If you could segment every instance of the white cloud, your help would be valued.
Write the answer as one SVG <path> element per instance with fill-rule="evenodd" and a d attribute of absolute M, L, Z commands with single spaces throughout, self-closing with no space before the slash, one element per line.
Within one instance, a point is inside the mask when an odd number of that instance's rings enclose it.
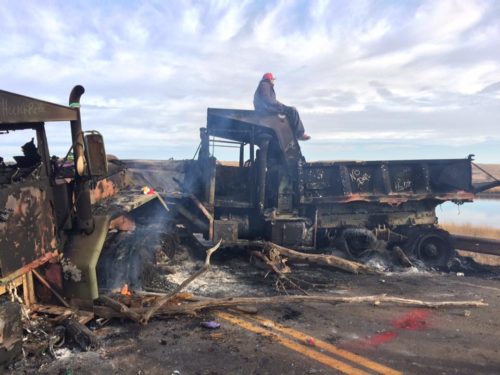
<path fill-rule="evenodd" d="M 221 17 L 219 22 L 215 27 L 215 31 L 216 39 L 220 41 L 227 41 L 234 37 L 241 29 L 246 22 L 247 18 L 245 12 L 247 4 L 242 1 L 238 5 L 228 6 L 228 8 L 225 12 Z M 229 2 L 226 4 L 229 5 Z"/>
<path fill-rule="evenodd" d="M 204 125 L 207 107 L 251 108 L 253 92 L 262 73 L 272 70 L 278 77 L 276 91 L 281 101 L 299 108 L 307 128 L 313 137 L 310 144 L 322 141 L 344 142 L 347 151 L 355 149 L 356 142 L 377 141 L 382 147 L 396 147 L 397 142 L 444 147 L 473 147 L 500 138 L 500 91 L 493 85 L 500 80 L 500 7 L 491 1 L 463 1 L 381 2 L 368 0 L 343 2 L 322 0 L 311 2 L 277 0 L 262 2 L 204 1 L 112 3 L 92 1 L 68 4 L 62 1 L 46 4 L 23 1 L 6 3 L 0 10 L 0 77 L 3 89 L 66 103 L 70 87 L 82 83 L 88 90 L 82 100 L 85 123 L 104 132 L 109 149 L 127 150 L 131 138 L 141 146 L 150 144 L 149 155 L 155 147 L 179 150 L 198 144 L 198 127 Z M 141 157 L 141 147 L 136 147 L 126 155 Z M 459 135 L 448 137 L 449 129 L 453 129 Z"/>
<path fill-rule="evenodd" d="M 468 30 L 479 22 L 487 9 L 485 2 L 481 1 L 442 0 L 440 1 L 428 1 L 421 6 L 416 13 L 414 19 L 414 32 L 418 35 L 426 39 L 431 37 L 440 40 L 447 40 L 460 38 L 460 34 Z"/>
<path fill-rule="evenodd" d="M 379 141 L 410 140 L 425 140 L 436 136 L 436 131 L 429 129 L 424 129 L 417 132 L 413 131 L 361 131 L 347 131 L 315 133 L 322 142 L 332 140 L 341 140 L 346 141 L 351 140 L 366 141 L 364 140 Z"/>
<path fill-rule="evenodd" d="M 186 34 L 196 35 L 199 31 L 201 25 L 199 12 L 197 8 L 193 7 L 194 8 L 188 8 L 184 10 L 182 17 L 182 29 Z"/>

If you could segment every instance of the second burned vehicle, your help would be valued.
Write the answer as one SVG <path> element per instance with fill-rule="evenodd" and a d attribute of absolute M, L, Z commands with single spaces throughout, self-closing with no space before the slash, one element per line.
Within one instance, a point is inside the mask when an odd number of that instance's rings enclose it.
<path fill-rule="evenodd" d="M 349 257 L 355 257 L 365 250 L 382 246 L 388 249 L 399 246 L 409 255 L 420 259 L 430 266 L 444 266 L 454 251 L 448 233 L 437 226 L 436 206 L 448 200 L 458 203 L 471 202 L 477 192 L 488 187 L 472 185 L 472 158 L 436 160 L 351 161 L 306 162 L 298 143 L 289 131 L 287 120 L 276 116 L 262 116 L 253 111 L 220 109 L 207 109 L 207 127 L 201 129 L 201 142 L 197 161 L 188 164 L 184 188 L 201 200 L 188 211 L 198 212 L 198 216 L 185 215 L 203 231 L 206 239 L 213 241 L 222 238 L 227 246 L 243 245 L 255 240 L 268 240 L 278 244 L 310 251 L 323 247 L 336 247 L 345 251 Z M 239 151 L 238 159 L 231 162 L 219 162 L 213 155 L 216 147 L 236 147 Z"/>

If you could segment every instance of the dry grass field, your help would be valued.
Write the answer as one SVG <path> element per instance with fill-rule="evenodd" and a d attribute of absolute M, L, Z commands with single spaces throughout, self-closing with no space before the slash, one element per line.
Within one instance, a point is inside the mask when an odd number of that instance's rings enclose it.
<path fill-rule="evenodd" d="M 473 165 L 472 172 L 472 178 L 474 182 L 483 182 L 492 181 L 492 178 L 490 177 L 482 171 L 477 167 Z M 487 172 L 493 176 L 497 179 L 500 179 L 500 164 L 478 164 L 479 167 Z"/>
<path fill-rule="evenodd" d="M 475 166 L 472 167 L 472 178 L 474 183 L 478 183 L 485 182 L 494 181 L 493 179 L 481 170 L 482 169 L 490 174 L 495 178 L 500 180 L 500 164 L 478 164 L 479 168 Z M 500 186 L 490 189 L 484 193 L 479 193 L 484 197 L 493 198 L 497 198 L 496 196 L 498 193 L 498 199 L 500 199 Z"/>
<path fill-rule="evenodd" d="M 466 224 L 453 224 L 445 224 L 439 225 L 444 229 L 451 233 L 455 234 L 470 235 L 470 236 L 485 237 L 495 239 L 500 239 L 500 229 L 492 227 L 484 226 L 474 226 L 468 223 Z"/>

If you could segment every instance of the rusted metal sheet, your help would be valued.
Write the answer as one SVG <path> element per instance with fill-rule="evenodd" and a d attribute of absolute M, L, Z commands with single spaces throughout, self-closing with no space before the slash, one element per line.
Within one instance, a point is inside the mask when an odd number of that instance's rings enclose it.
<path fill-rule="evenodd" d="M 424 201 L 410 201 L 397 205 L 381 204 L 378 202 L 367 202 L 360 201 L 347 204 L 345 203 L 324 203 L 317 206 L 317 224 L 319 228 L 338 228 L 346 226 L 367 227 L 374 228 L 380 226 L 387 225 L 391 227 L 395 226 L 410 225 L 432 225 L 436 224 L 437 220 L 435 212 L 435 205 Z"/>
<path fill-rule="evenodd" d="M 0 124 L 33 123 L 40 123 L 50 121 L 68 121 L 77 119 L 77 111 L 72 108 L 44 101 L 1 90 L 0 91 Z"/>
<path fill-rule="evenodd" d="M 110 177 L 102 179 L 97 182 L 95 187 L 91 191 L 91 200 L 93 204 L 103 200 L 114 196 L 121 190 L 128 186 L 126 180 L 127 176 L 125 171 L 120 171 L 122 172 L 117 173 Z"/>
<path fill-rule="evenodd" d="M 303 192 L 302 203 L 350 202 L 357 201 L 389 203 L 396 205 L 411 200 L 433 199 L 438 200 L 473 200 L 474 192 L 471 182 L 471 159 L 447 159 L 445 160 L 385 161 L 355 162 L 324 162 L 306 163 L 303 167 L 300 174 L 300 182 Z"/>
<path fill-rule="evenodd" d="M 196 160 L 119 160 L 116 165 L 125 170 L 126 170 L 126 184 L 133 186 L 149 186 L 162 193 L 171 193 L 189 190 L 189 182 L 185 181 L 187 172 L 196 167 Z M 114 176 L 111 171 L 111 179 Z"/>
<path fill-rule="evenodd" d="M 111 179 L 106 178 L 98 181 L 95 188 L 91 190 L 91 200 L 93 204 L 107 198 L 111 197 L 115 195 L 119 192 L 120 188 L 119 189 L 119 184 L 116 183 Z"/>
<path fill-rule="evenodd" d="M 213 240 L 214 236 L 214 219 L 212 215 L 207 209 L 198 199 L 194 194 L 191 194 L 191 198 L 195 204 L 200 210 L 203 214 L 208 220 L 209 221 L 208 238 L 209 240 Z"/>
<path fill-rule="evenodd" d="M 54 207 L 51 195 L 47 193 L 49 187 L 47 181 L 36 181 L 32 184 L 28 182 L 15 184 L 0 189 L 0 208 L 4 214 L 0 223 L 0 257 L 2 277 L 7 275 L 43 256 L 56 250 L 58 245 L 58 240 L 56 232 L 56 221 Z"/>

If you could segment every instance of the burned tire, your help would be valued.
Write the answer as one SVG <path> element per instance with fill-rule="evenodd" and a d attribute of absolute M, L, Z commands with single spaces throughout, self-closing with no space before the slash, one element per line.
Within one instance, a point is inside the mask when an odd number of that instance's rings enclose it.
<path fill-rule="evenodd" d="M 406 252 L 419 259 L 429 267 L 446 267 L 450 259 L 455 253 L 450 241 L 449 233 L 445 231 L 437 229 L 429 229 L 425 230 L 421 229 L 416 233 L 414 232 L 410 238 L 409 242 L 405 247 Z"/>
<path fill-rule="evenodd" d="M 340 241 L 341 245 L 340 248 L 349 256 L 354 259 L 358 257 L 366 251 L 366 250 L 373 249 L 377 241 L 375 235 L 369 230 L 365 228 L 346 228 L 341 232 Z"/>

